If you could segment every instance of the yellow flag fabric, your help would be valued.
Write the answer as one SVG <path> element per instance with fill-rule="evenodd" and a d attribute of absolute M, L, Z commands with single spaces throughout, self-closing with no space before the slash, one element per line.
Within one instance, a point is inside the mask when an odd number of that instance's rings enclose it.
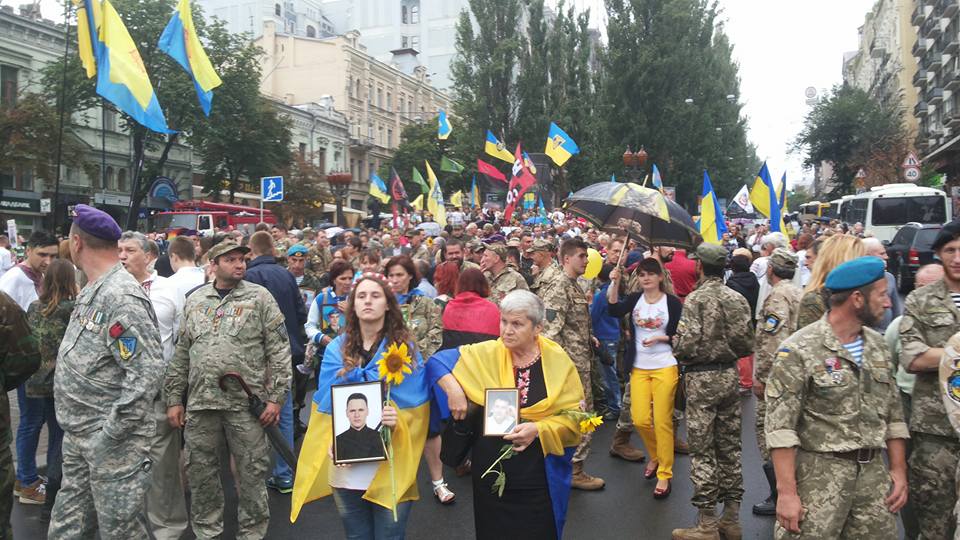
<path fill-rule="evenodd" d="M 424 206 L 423 201 L 424 197 L 422 193 L 421 195 L 417 196 L 411 204 L 412 207 L 417 210 L 420 211 L 424 210 Z"/>
<path fill-rule="evenodd" d="M 541 359 L 547 393 L 546 399 L 520 410 L 521 420 L 536 422 L 539 432 L 539 437 L 544 454 L 564 455 L 564 448 L 578 445 L 581 437 L 578 423 L 571 417 L 557 414 L 565 410 L 580 410 L 580 404 L 584 397 L 583 388 L 573 362 L 561 346 L 541 335 L 538 339 L 541 352 Z M 483 404 L 485 399 L 484 390 L 490 388 L 511 388 L 515 386 L 514 373 L 510 353 L 501 339 L 460 347 L 461 357 L 452 371 L 468 399 L 474 403 Z"/>
<path fill-rule="evenodd" d="M 459 208 L 463 206 L 463 195 L 462 191 L 458 191 L 450 196 L 450 202 L 454 207 Z"/>
<path fill-rule="evenodd" d="M 123 22 L 119 15 L 109 2 L 104 2 L 102 6 L 103 14 L 103 20 L 101 28 L 101 39 L 109 52 L 110 72 L 110 82 L 122 85 L 128 89 L 142 109 L 147 109 L 154 95 L 153 89 L 136 45 L 127 31 Z"/>
<path fill-rule="evenodd" d="M 77 27 L 78 49 L 79 56 L 88 78 L 92 78 L 96 73 L 97 69 L 96 60 L 96 52 L 94 48 L 94 36 L 98 36 L 101 19 L 100 4 L 97 0 L 72 0 L 77 9 Z"/>
<path fill-rule="evenodd" d="M 426 202 L 428 210 L 432 214 L 434 221 L 442 227 L 447 226 L 446 214 L 442 192 L 437 178 L 429 163 L 425 161 L 426 168 L 428 176 L 429 191 L 429 195 Z"/>

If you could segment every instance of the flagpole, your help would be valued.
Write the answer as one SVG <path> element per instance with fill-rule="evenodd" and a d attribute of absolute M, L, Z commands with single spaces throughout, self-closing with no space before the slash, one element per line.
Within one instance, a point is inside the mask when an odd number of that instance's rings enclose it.
<path fill-rule="evenodd" d="M 59 126 L 56 157 L 57 168 L 54 193 L 51 208 L 53 213 L 51 230 L 55 232 L 57 229 L 59 214 L 58 208 L 60 188 L 62 174 L 61 170 L 62 166 L 62 153 L 65 118 L 67 71 L 67 67 L 69 54 L 70 36 L 70 28 L 69 19 L 71 2 L 64 2 L 65 9 L 64 10 L 65 43 L 63 59 L 62 81 L 60 91 L 58 97 L 58 104 Z"/>

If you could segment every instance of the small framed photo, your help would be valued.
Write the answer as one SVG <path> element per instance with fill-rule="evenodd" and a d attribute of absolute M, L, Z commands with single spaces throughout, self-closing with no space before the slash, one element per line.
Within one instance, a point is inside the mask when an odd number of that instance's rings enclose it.
<path fill-rule="evenodd" d="M 386 450 L 381 436 L 383 401 L 383 381 L 366 382 L 337 385 L 332 386 L 331 391 L 334 464 L 343 464 L 386 460 Z"/>
<path fill-rule="evenodd" d="M 512 432 L 519 422 L 519 391 L 514 388 L 494 388 L 485 390 L 484 419 L 483 436 L 501 437 Z"/>
<path fill-rule="evenodd" d="M 306 288 L 300 288 L 300 293 L 308 312 L 316 296 L 316 291 L 312 289 Z"/>

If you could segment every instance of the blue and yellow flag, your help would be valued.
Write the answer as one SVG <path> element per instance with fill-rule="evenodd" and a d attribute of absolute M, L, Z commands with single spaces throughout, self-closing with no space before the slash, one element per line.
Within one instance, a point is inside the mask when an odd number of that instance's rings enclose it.
<path fill-rule="evenodd" d="M 562 167 L 573 155 L 578 154 L 580 150 L 578 146 L 572 138 L 555 124 L 551 122 L 545 148 L 545 152 L 553 161 L 558 167 Z"/>
<path fill-rule="evenodd" d="M 750 191 L 750 199 L 756 212 L 769 218 L 770 231 L 786 233 L 781 214 L 777 190 L 774 186 L 770 177 L 766 162 L 764 162 L 760 170 Z"/>
<path fill-rule="evenodd" d="M 470 194 L 470 199 L 471 207 L 475 208 L 479 205 L 480 199 L 480 194 L 476 179 L 476 173 L 473 176 Z"/>
<path fill-rule="evenodd" d="M 487 130 L 486 134 L 485 149 L 486 153 L 492 156 L 507 162 L 513 164 L 515 160 L 513 154 L 506 150 L 504 144 L 496 138 L 491 131 Z"/>
<path fill-rule="evenodd" d="M 652 170 L 651 175 L 653 188 L 659 190 L 662 194 L 663 190 L 663 184 L 661 175 L 659 170 L 655 164 L 652 164 Z"/>
<path fill-rule="evenodd" d="M 97 62 L 98 52 L 102 45 L 99 36 L 99 31 L 102 19 L 100 2 L 92 0 L 72 0 L 77 9 L 77 31 L 79 56 L 88 78 L 92 78 L 97 72 Z"/>
<path fill-rule="evenodd" d="M 437 178 L 429 163 L 425 161 L 429 186 L 428 196 L 426 202 L 428 211 L 433 215 L 434 221 L 444 228 L 447 223 L 443 195 Z"/>
<path fill-rule="evenodd" d="M 100 42 L 97 58 L 97 93 L 112 103 L 119 109 L 147 128 L 160 133 L 175 133 L 169 129 L 140 55 L 136 46 L 119 15 L 108 0 L 103 0 L 101 7 Z"/>
<path fill-rule="evenodd" d="M 177 8 L 163 32 L 158 43 L 159 49 L 165 52 L 172 58 L 192 77 L 201 106 L 205 114 L 209 117 L 213 95 L 212 90 L 222 84 L 203 48 L 195 29 L 189 0 L 180 0 Z"/>
<path fill-rule="evenodd" d="M 705 169 L 703 177 L 702 197 L 700 203 L 700 216 L 699 225 L 700 233 L 704 241 L 715 244 L 720 244 L 722 236 L 727 230 L 722 212 L 707 171 Z"/>
<path fill-rule="evenodd" d="M 381 201 L 381 203 L 385 204 L 389 203 L 391 198 L 387 191 L 386 185 L 380 177 L 375 173 L 373 173 L 370 179 L 370 183 L 369 194 L 375 198 Z"/>
<path fill-rule="evenodd" d="M 438 130 L 437 135 L 438 139 L 442 140 L 446 140 L 449 136 L 452 131 L 452 128 L 449 122 L 446 112 L 442 109 L 440 109 L 438 119 Z"/>

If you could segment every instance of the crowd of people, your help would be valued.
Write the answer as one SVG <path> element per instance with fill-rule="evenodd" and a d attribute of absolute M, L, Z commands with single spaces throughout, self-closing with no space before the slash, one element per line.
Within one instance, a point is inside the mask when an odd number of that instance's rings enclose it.
<path fill-rule="evenodd" d="M 742 466 L 763 469 L 769 496 L 750 511 L 776 518 L 776 538 L 897 538 L 897 515 L 908 538 L 946 539 L 956 530 L 960 411 L 960 220 L 944 225 L 933 246 L 939 261 L 916 270 L 916 289 L 903 302 L 886 267 L 886 247 L 859 224 L 804 222 L 785 235 L 762 224 L 731 225 L 720 243 L 677 249 L 605 232 L 559 210 L 531 225 L 504 223 L 495 211 L 452 212 L 439 235 L 390 226 L 328 231 L 260 224 L 253 231 L 224 230 L 212 235 L 123 232 L 109 214 L 78 204 L 68 236 L 33 231 L 19 256 L 0 235 L 0 293 L 0 366 L 6 391 L 17 390 L 16 461 L 8 402 L 0 400 L 0 532 L 11 539 L 9 519 L 13 503 L 43 505 L 50 538 L 147 538 L 176 539 L 189 527 L 198 538 L 220 538 L 224 530 L 224 495 L 219 472 L 229 466 L 238 486 L 238 538 L 265 538 L 269 521 L 268 489 L 291 495 L 291 520 L 312 501 L 332 494 L 347 538 L 402 538 L 417 492 L 417 469 L 425 461 L 435 501 L 448 505 L 457 499 L 444 474 L 470 475 L 477 538 L 510 538 L 521 525 L 529 538 L 561 538 L 571 489 L 600 491 L 607 481 L 590 474 L 591 433 L 601 417 L 615 426 L 610 456 L 640 464 L 656 500 L 671 496 L 675 455 L 689 452 L 696 522 L 673 531 L 674 540 L 741 539 Z M 388 462 L 334 463 L 331 389 L 337 385 L 385 379 L 400 345 L 410 356 L 404 376 L 390 380 L 377 427 L 390 449 Z M 513 420 L 497 417 L 508 433 L 501 437 L 483 437 L 485 390 L 517 388 Z M 742 401 L 755 399 L 759 463 L 742 462 Z M 264 431 L 275 426 L 288 448 L 302 448 L 295 464 L 273 449 Z M 43 425 L 48 432 L 45 476 L 38 470 L 36 456 Z M 369 405 L 363 394 L 352 394 L 353 414 L 366 416 Z M 587 273 L 588 261 L 599 253 L 601 270 Z M 356 415 L 356 430 L 368 429 Z"/>

